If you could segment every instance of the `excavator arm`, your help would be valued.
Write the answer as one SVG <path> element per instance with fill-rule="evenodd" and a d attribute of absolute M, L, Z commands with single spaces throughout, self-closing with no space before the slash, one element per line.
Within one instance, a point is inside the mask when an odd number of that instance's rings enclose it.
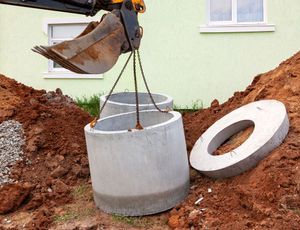
<path fill-rule="evenodd" d="M 33 51 L 51 59 L 63 67 L 77 73 L 94 74 L 100 74 L 106 72 L 114 66 L 118 59 L 121 53 L 129 52 L 139 48 L 142 35 L 142 31 L 137 18 L 137 13 L 144 13 L 146 8 L 143 0 L 0 0 L 0 4 L 4 4 L 41 9 L 59 11 L 69 13 L 83 14 L 87 16 L 94 16 L 101 10 L 109 11 L 111 12 L 103 16 L 100 22 L 91 22 L 83 32 L 79 36 L 72 40 L 63 42 L 52 46 L 37 46 L 33 48 Z"/>
<path fill-rule="evenodd" d="M 92 16 L 96 14 L 101 8 L 105 2 L 94 0 L 67 0 L 63 1 L 57 0 L 0 0 L 0 4 L 5 4 L 26 7 L 35 8 L 49 10 L 65 12 L 70 13 L 74 13 L 83 14 L 88 16 Z"/>

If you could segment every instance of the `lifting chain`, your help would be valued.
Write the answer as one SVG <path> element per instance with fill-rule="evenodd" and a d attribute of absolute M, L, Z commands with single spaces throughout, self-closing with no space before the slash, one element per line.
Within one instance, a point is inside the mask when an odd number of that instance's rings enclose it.
<path fill-rule="evenodd" d="M 136 51 L 132 51 L 134 52 L 133 65 L 134 78 L 135 92 L 136 108 L 136 124 L 135 128 L 141 130 L 143 129 L 142 124 L 141 126 L 140 119 L 139 106 L 138 89 L 137 80 L 136 63 Z"/>
<path fill-rule="evenodd" d="M 137 51 L 137 54 L 140 68 L 143 80 L 147 91 L 152 103 L 156 109 L 160 112 L 164 113 L 168 113 L 170 111 L 166 110 L 161 110 L 157 105 L 152 95 L 152 93 L 151 93 L 147 82 L 146 79 L 142 65 L 140 54 L 138 49 Z"/>
<path fill-rule="evenodd" d="M 97 120 L 99 120 L 102 112 L 107 102 L 111 96 L 120 79 L 124 72 L 133 54 L 133 52 L 131 52 L 131 53 L 122 69 L 118 77 L 109 93 L 104 103 L 101 107 L 99 113 L 95 118 L 90 124 L 90 127 L 93 128 L 94 128 L 97 123 Z"/>
<path fill-rule="evenodd" d="M 141 59 L 140 55 L 139 50 L 136 50 L 132 51 L 121 71 L 118 77 L 108 95 L 104 103 L 101 107 L 98 115 L 90 124 L 90 128 L 94 128 L 100 118 L 102 112 L 104 108 L 112 94 L 119 81 L 125 70 L 133 54 L 133 62 L 134 82 L 135 91 L 136 111 L 136 124 L 135 129 L 142 130 L 143 128 L 140 122 L 139 100 L 138 95 L 137 72 L 136 69 L 136 55 L 138 58 L 139 66 L 140 68 L 143 80 L 145 86 L 152 103 L 156 109 L 160 112 L 164 113 L 168 113 L 170 111 L 166 110 L 161 110 L 157 105 L 151 93 L 147 82 L 146 79 L 142 65 Z"/>

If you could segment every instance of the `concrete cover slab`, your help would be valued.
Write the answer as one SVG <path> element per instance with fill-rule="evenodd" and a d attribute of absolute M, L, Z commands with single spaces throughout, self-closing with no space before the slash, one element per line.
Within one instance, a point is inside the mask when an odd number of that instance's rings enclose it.
<path fill-rule="evenodd" d="M 237 109 L 228 114 L 216 122 L 200 137 L 191 151 L 190 162 L 193 168 L 208 176 L 215 178 L 223 178 L 237 175 L 255 166 L 261 160 L 271 153 L 271 151 L 282 143 L 288 132 L 289 128 L 289 119 L 284 104 L 275 100 L 262 100 L 248 104 Z M 222 143 L 234 134 L 252 125 L 254 123 L 254 128 L 253 132 L 247 140 L 241 145 L 230 152 L 215 156 L 213 153 Z"/>

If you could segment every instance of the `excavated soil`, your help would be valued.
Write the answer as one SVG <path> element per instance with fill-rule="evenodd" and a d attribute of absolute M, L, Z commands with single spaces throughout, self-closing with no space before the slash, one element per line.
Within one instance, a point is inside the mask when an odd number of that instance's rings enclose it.
<path fill-rule="evenodd" d="M 226 102 L 220 105 L 216 100 L 212 102 L 211 107 L 191 114 L 184 114 L 184 123 L 188 150 L 191 150 L 194 144 L 204 131 L 219 119 L 236 108 L 251 102 L 263 99 L 277 99 L 285 104 L 289 115 L 290 123 L 290 131 L 282 145 L 277 148 L 255 168 L 235 177 L 221 180 L 216 180 L 203 176 L 192 170 L 192 190 L 187 199 L 179 206 L 171 211 L 171 216 L 168 223 L 173 227 L 183 228 L 192 226 L 205 229 L 300 229 L 300 52 L 282 63 L 274 70 L 255 77 L 251 85 L 243 92 L 237 92 Z M 252 131 L 251 127 L 220 147 L 217 151 L 220 154 L 241 144 Z M 198 206 L 194 204 L 200 197 L 204 198 Z M 200 212 L 194 212 L 200 208 Z"/>
<path fill-rule="evenodd" d="M 91 119 L 89 115 L 75 105 L 72 99 L 62 95 L 62 92 L 58 89 L 54 92 L 47 92 L 43 90 L 34 90 L 0 74 L 0 123 L 6 120 L 11 119 L 19 121 L 22 125 L 25 132 L 26 140 L 26 145 L 24 148 L 25 160 L 19 162 L 13 166 L 12 173 L 12 178 L 20 183 L 16 186 L 5 185 L 1 189 L 0 210 L 6 213 L 17 209 L 22 204 L 21 210 L 37 210 L 35 214 L 37 217 L 33 218 L 28 228 L 47 228 L 49 223 L 51 223 L 51 213 L 54 207 L 65 204 L 71 201 L 70 190 L 70 186 L 89 181 L 89 170 L 83 128 Z M 30 187 L 31 192 L 27 195 L 28 187 Z M 26 190 L 22 184 L 21 183 L 26 183 Z"/>
<path fill-rule="evenodd" d="M 233 97 L 221 105 L 215 99 L 209 108 L 193 113 L 185 113 L 183 116 L 188 150 L 190 151 L 197 140 L 205 130 L 217 120 L 231 111 L 247 103 L 263 99 L 276 99 L 281 101 L 286 105 L 291 125 L 289 133 L 283 144 L 276 149 L 253 169 L 233 178 L 218 180 L 208 178 L 191 169 L 191 188 L 190 193 L 186 200 L 169 212 L 141 219 L 125 219 L 104 214 L 95 210 L 91 196 L 90 180 L 83 128 L 92 119 L 89 115 L 76 106 L 70 98 L 63 96 L 61 91 L 49 92 L 42 90 L 36 90 L 18 83 L 11 79 L 0 75 L 0 122 L 11 119 L 19 121 L 23 126 L 26 138 L 24 153 L 26 159 L 13 166 L 12 173 L 13 179 L 19 182 L 14 186 L 8 185 L 0 188 L 0 210 L 8 214 L 0 216 L 0 229 L 15 229 L 21 226 L 26 229 L 98 229 L 137 229 L 129 224 L 136 221 L 143 221 L 139 228 L 165 229 L 169 227 L 180 229 L 300 229 L 300 88 L 300 51 L 274 70 L 256 77 L 250 86 L 244 92 L 236 92 Z M 233 136 L 230 140 L 218 149 L 215 154 L 220 154 L 239 145 L 251 134 L 253 127 L 249 127 L 246 131 Z M 79 211 L 83 209 L 89 211 L 80 215 L 85 216 L 83 220 L 74 214 L 73 210 Z M 56 221 L 61 220 L 63 216 L 65 222 L 58 226 Z M 89 221 L 94 224 L 86 228 L 77 226 L 85 226 Z M 66 225 L 71 216 L 72 224 Z M 11 219 L 19 224 L 11 225 Z M 62 216 L 56 220 L 57 213 Z M 202 196 L 203 200 L 195 204 Z"/>

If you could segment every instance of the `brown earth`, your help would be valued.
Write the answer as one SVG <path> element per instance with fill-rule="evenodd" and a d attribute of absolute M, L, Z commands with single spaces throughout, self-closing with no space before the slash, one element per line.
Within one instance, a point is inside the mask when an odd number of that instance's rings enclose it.
<path fill-rule="evenodd" d="M 214 180 L 201 175 L 192 170 L 192 190 L 187 199 L 178 207 L 171 211 L 171 215 L 180 216 L 178 225 L 180 229 L 193 226 L 199 228 L 222 229 L 300 229 L 300 52 L 282 63 L 274 70 L 256 77 L 244 92 L 237 92 L 228 101 L 221 105 L 215 100 L 209 108 L 190 114 L 183 114 L 188 150 L 191 150 L 194 144 L 201 135 L 208 128 L 216 121 L 233 110 L 247 103 L 263 99 L 277 99 L 286 105 L 290 121 L 290 131 L 282 145 L 277 148 L 266 158 L 259 163 L 257 167 L 239 176 L 221 180 Z M 231 142 L 222 146 L 219 150 L 226 151 L 234 146 L 240 145 L 246 136 L 252 132 L 251 127 Z M 189 215 L 193 209 L 205 209 L 199 215 L 198 221 L 190 221 Z M 198 207 L 194 203 L 201 197 L 205 197 Z M 208 193 L 209 187 L 213 192 Z"/>
<path fill-rule="evenodd" d="M 217 120 L 231 111 L 245 104 L 262 99 L 276 99 L 281 101 L 286 105 L 289 115 L 291 125 L 289 133 L 283 144 L 276 149 L 255 168 L 239 176 L 227 179 L 217 180 L 211 179 L 191 170 L 191 188 L 190 193 L 186 200 L 169 212 L 153 216 L 137 219 L 116 217 L 99 211 L 95 208 L 91 196 L 91 188 L 89 178 L 88 164 L 83 129 L 84 125 L 91 121 L 91 117 L 75 105 L 70 98 L 63 96 L 60 90 L 54 92 L 38 91 L 0 75 L 0 122 L 9 119 L 15 119 L 22 123 L 26 133 L 26 145 L 24 149 L 27 160 L 14 165 L 13 177 L 21 183 L 29 183 L 31 188 L 30 194 L 21 204 L 18 210 L 10 214 L 0 216 L 1 228 L 11 229 L 23 227 L 27 229 L 85 229 L 134 229 L 138 228 L 157 229 L 168 229 L 166 223 L 169 217 L 169 227 L 180 229 L 190 228 L 203 229 L 300 229 L 300 88 L 300 51 L 274 70 L 256 77 L 251 85 L 244 92 L 237 92 L 225 103 L 220 105 L 216 100 L 212 103 L 211 107 L 194 113 L 187 113 L 183 115 L 188 150 L 191 150 L 194 144 L 204 131 Z M 240 145 L 252 131 L 250 127 L 246 132 L 239 133 L 217 150 L 216 155 Z M 198 205 L 194 204 L 200 197 L 204 198 Z M 9 218 L 14 221 L 14 225 L 4 220 Z M 6 193 L 8 198 L 11 193 Z"/>
<path fill-rule="evenodd" d="M 16 210 L 24 201 L 29 195 L 31 191 L 31 187 L 28 183 L 23 185 L 19 183 L 20 184 L 8 184 L 2 187 L 0 193 L 0 214 L 5 214 Z"/>
<path fill-rule="evenodd" d="M 89 178 L 89 171 L 83 129 L 84 125 L 88 123 L 91 119 L 89 115 L 74 104 L 72 99 L 62 95 L 59 89 L 54 92 L 47 92 L 43 90 L 34 90 L 0 74 L 0 123 L 5 120 L 10 119 L 14 119 L 20 122 L 23 126 L 26 138 L 26 145 L 24 149 L 26 160 L 17 163 L 13 168 L 12 178 L 19 182 L 30 183 L 32 190 L 29 198 L 21 209 L 24 210 L 39 210 L 35 213 L 39 218 L 33 218 L 31 225 L 41 228 L 46 228 L 51 221 L 51 215 L 49 215 L 54 207 L 70 202 L 72 198 L 70 194 L 70 187 L 79 183 L 88 182 Z M 7 193 L 8 200 L 13 201 L 10 197 L 10 194 L 19 193 L 19 186 L 11 187 Z M 19 199 L 15 199 L 14 210 L 20 205 Z M 0 202 L 0 205 L 11 205 L 11 202 Z M 6 210 L 10 207 L 0 207 L 0 209 Z M 1 190 L 4 192 L 6 187 L 5 185 Z"/>

